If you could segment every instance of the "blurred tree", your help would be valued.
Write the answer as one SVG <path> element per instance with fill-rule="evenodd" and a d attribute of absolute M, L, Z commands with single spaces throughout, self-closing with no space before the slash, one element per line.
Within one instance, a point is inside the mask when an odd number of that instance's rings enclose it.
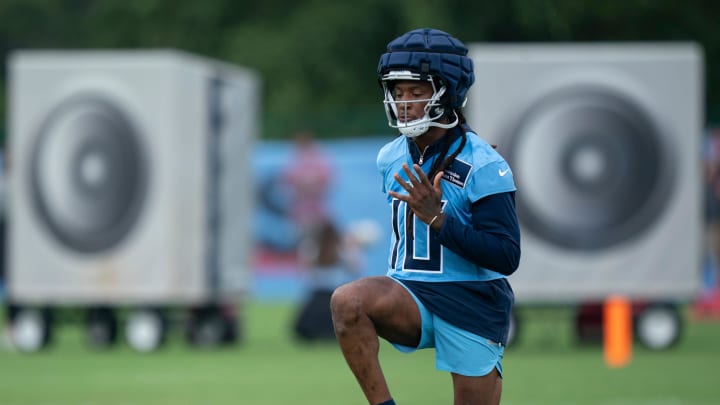
<path fill-rule="evenodd" d="M 699 42 L 705 48 L 708 120 L 720 124 L 720 3 L 704 1 L 648 0 L 605 1 L 577 0 L 508 0 L 501 2 L 474 0 L 400 0 L 393 2 L 378 0 L 359 0 L 349 3 L 330 0 L 266 0 L 261 2 L 246 0 L 216 0 L 201 2 L 179 2 L 171 0 L 1 0 L 0 5 L 0 57 L 4 58 L 15 48 L 121 48 L 172 47 L 236 63 L 257 70 L 264 80 L 264 137 L 285 138 L 298 127 L 313 128 L 320 137 L 391 133 L 379 103 L 381 96 L 375 75 L 377 59 L 389 40 L 410 29 L 430 26 L 448 31 L 467 42 L 526 42 L 691 40 Z M 4 123 L 5 99 L 0 97 L 0 124 Z M 4 91 L 7 78 L 4 69 L 0 75 L 0 91 Z"/>
<path fill-rule="evenodd" d="M 371 49 L 384 49 L 388 38 L 393 36 L 396 12 L 382 0 L 365 0 L 348 4 L 340 2 L 312 1 L 280 20 L 268 21 L 263 20 L 245 25 L 236 25 L 228 36 L 229 40 L 223 53 L 233 62 L 256 67 L 264 74 L 267 113 L 266 130 L 286 136 L 298 127 L 312 128 L 322 136 L 337 131 L 342 135 L 345 130 L 358 134 L 368 133 L 368 127 L 384 125 L 384 115 L 381 108 L 376 108 L 375 123 L 365 123 L 364 127 L 351 129 L 353 119 L 345 120 L 355 107 L 362 109 L 369 103 L 376 107 L 380 96 L 376 87 L 375 73 L 378 52 L 370 53 Z M 358 24 L 359 20 L 373 24 Z"/>

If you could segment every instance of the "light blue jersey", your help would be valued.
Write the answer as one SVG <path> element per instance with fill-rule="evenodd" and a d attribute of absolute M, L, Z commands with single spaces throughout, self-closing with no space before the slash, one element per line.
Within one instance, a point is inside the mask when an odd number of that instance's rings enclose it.
<path fill-rule="evenodd" d="M 408 194 L 393 177 L 398 172 L 403 179 L 408 180 L 401 166 L 406 163 L 412 168 L 413 163 L 408 140 L 402 135 L 384 146 L 377 155 L 377 166 L 383 177 L 383 191 L 386 195 L 392 211 L 392 233 L 388 275 L 397 279 L 436 282 L 461 281 L 485 281 L 505 277 L 501 274 L 482 267 L 469 261 L 440 244 L 436 234 L 430 230 L 429 226 L 415 217 L 410 207 L 404 202 L 391 197 L 387 191 L 394 191 L 403 194 Z M 516 191 L 512 172 L 506 161 L 485 141 L 476 134 L 468 132 L 466 146 L 446 169 L 441 182 L 443 210 L 447 215 L 455 218 L 463 224 L 471 224 L 471 204 L 488 195 Z M 438 155 L 434 155 L 422 162 L 421 168 L 427 174 Z M 461 139 L 458 135 L 449 148 L 451 153 L 459 146 Z M 406 223 L 409 217 L 412 222 Z"/>

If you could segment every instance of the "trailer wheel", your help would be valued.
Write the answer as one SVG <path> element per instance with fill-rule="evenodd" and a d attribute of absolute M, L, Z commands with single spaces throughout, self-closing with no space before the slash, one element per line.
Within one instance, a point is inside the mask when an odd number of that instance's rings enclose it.
<path fill-rule="evenodd" d="M 154 351 L 160 348 L 165 342 L 167 331 L 167 321 L 165 316 L 162 311 L 155 309 L 140 309 L 131 311 L 126 321 L 125 330 L 125 337 L 130 347 L 139 352 L 145 353 Z"/>
<path fill-rule="evenodd" d="M 635 321 L 635 333 L 638 340 L 645 347 L 652 350 L 662 350 L 667 349 L 673 346 L 679 341 L 682 330 L 682 322 L 677 308 L 671 304 L 652 304 L 637 314 Z"/>
<path fill-rule="evenodd" d="M 117 341 L 118 324 L 116 315 L 112 309 L 104 307 L 97 307 L 88 310 L 86 316 L 86 341 L 89 346 L 96 349 L 105 349 L 114 345 Z"/>
<path fill-rule="evenodd" d="M 36 352 L 41 350 L 48 346 L 51 341 L 52 335 L 52 315 L 49 308 L 28 308 L 16 307 L 10 317 L 11 327 L 11 339 L 14 347 L 23 352 Z"/>
<path fill-rule="evenodd" d="M 231 311 L 228 306 L 214 305 L 209 305 L 191 310 L 186 332 L 186 339 L 191 345 L 199 347 L 215 347 L 224 344 L 236 342 L 236 318 L 234 312 Z"/>

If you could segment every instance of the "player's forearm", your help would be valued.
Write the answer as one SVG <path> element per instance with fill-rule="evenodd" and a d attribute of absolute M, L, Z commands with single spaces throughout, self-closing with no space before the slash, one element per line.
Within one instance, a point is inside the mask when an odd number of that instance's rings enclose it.
<path fill-rule="evenodd" d="M 457 219 L 450 216 L 444 216 L 441 230 L 438 235 L 440 242 L 449 249 L 478 265 L 505 275 L 510 275 L 517 269 L 520 257 L 520 233 L 519 226 L 515 212 L 514 193 L 508 192 L 488 196 L 474 203 L 472 207 L 472 225 L 465 225 Z"/>
<path fill-rule="evenodd" d="M 438 236 L 441 243 L 449 249 L 476 264 L 493 271 L 506 275 L 512 274 L 518 267 L 520 255 L 519 241 L 514 240 L 510 235 L 494 234 L 462 225 L 455 219 L 448 216 L 445 220 L 441 232 Z"/>

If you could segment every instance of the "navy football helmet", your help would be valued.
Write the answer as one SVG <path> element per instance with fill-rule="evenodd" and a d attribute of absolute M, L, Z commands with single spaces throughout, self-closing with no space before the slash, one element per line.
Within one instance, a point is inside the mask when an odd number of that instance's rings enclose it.
<path fill-rule="evenodd" d="M 455 127 L 459 119 L 456 111 L 465 105 L 467 92 L 474 81 L 473 61 L 467 56 L 468 49 L 462 42 L 445 32 L 436 29 L 424 28 L 410 31 L 391 41 L 387 47 L 387 52 L 381 56 L 378 66 L 378 78 L 384 94 L 384 105 L 389 125 L 409 137 L 416 137 L 426 132 L 430 126 L 449 128 Z M 433 86 L 433 96 L 429 99 L 410 101 L 416 103 L 426 103 L 424 117 L 408 122 L 399 122 L 398 108 L 407 108 L 408 102 L 400 102 L 393 99 L 393 82 L 399 80 L 417 80 L 428 81 Z M 444 116 L 454 117 L 454 121 L 446 125 L 436 121 Z"/>

